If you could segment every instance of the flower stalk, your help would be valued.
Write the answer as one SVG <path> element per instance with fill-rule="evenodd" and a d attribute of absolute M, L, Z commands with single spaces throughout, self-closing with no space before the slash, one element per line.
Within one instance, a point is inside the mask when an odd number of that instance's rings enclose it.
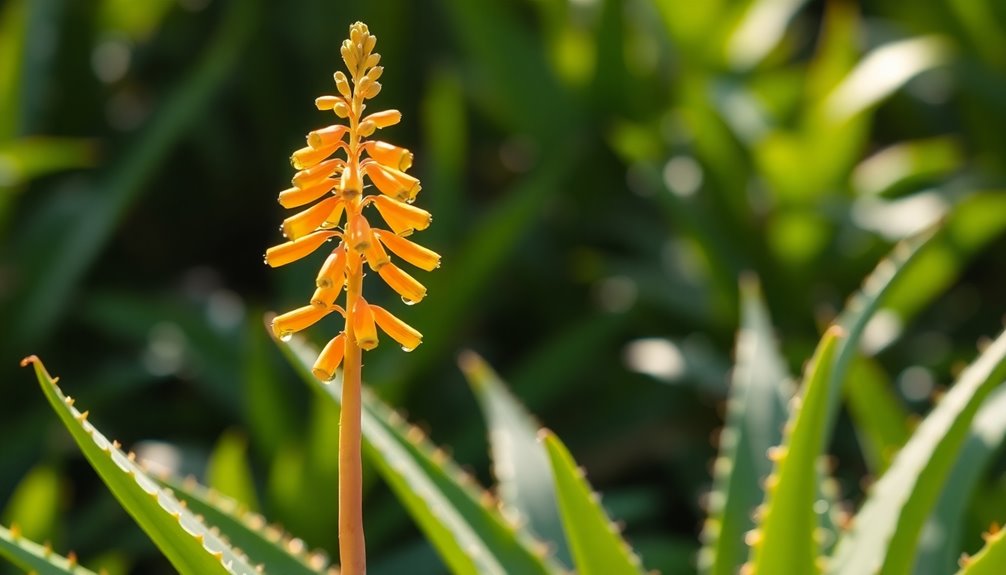
<path fill-rule="evenodd" d="M 365 24 L 358 22 L 350 26 L 350 37 L 341 45 L 341 55 L 350 76 L 340 71 L 334 75 L 338 95 L 324 95 L 314 101 L 319 110 L 332 111 L 345 122 L 309 132 L 306 146 L 294 152 L 290 162 L 297 171 L 290 187 L 279 194 L 279 203 L 286 208 L 307 208 L 285 219 L 281 228 L 288 241 L 266 251 L 265 262 L 274 268 L 306 257 L 334 239 L 339 241 L 319 270 L 310 304 L 276 317 L 271 325 L 275 336 L 285 340 L 335 311 L 345 319 L 343 328 L 322 350 L 312 370 L 317 379 L 333 382 L 341 365 L 343 390 L 340 423 L 339 531 L 341 572 L 346 575 L 362 575 L 367 571 L 363 523 L 361 439 L 361 387 L 362 352 L 377 347 L 380 329 L 409 352 L 421 343 L 422 334 L 382 307 L 370 305 L 363 295 L 364 264 L 371 269 L 409 304 L 419 302 L 426 294 L 426 287 L 391 261 L 391 254 L 427 272 L 439 267 L 440 255 L 404 237 L 429 226 L 433 218 L 428 212 L 412 205 L 421 188 L 420 180 L 406 173 L 412 165 L 413 155 L 408 150 L 383 141 L 368 139 L 378 130 L 398 124 L 402 114 L 394 109 L 364 115 L 368 101 L 380 93 L 380 55 L 373 51 L 377 41 Z M 373 227 L 363 211 L 371 204 L 391 230 Z M 335 302 L 345 290 L 344 306 Z"/>

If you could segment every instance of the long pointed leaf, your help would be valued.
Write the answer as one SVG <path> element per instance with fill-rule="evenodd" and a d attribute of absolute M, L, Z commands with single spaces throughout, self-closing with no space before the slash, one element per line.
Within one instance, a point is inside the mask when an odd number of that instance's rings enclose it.
<path fill-rule="evenodd" d="M 547 450 L 556 484 L 559 507 L 577 571 L 581 575 L 631 575 L 643 573 L 641 561 L 624 540 L 599 503 L 599 499 L 585 479 L 583 471 L 579 468 L 564 444 L 551 431 L 543 430 L 541 436 Z"/>
<path fill-rule="evenodd" d="M 567 565 L 572 563 L 559 515 L 553 478 L 547 453 L 537 438 L 540 425 L 509 391 L 499 377 L 483 359 L 472 352 L 462 355 L 460 365 L 478 401 L 488 424 L 494 474 L 499 484 L 497 491 L 505 512 L 513 514 L 518 524 L 526 525 L 531 533 L 555 546 L 557 558 Z"/>
<path fill-rule="evenodd" d="M 782 428 L 788 416 L 787 404 L 793 393 L 791 378 L 776 343 L 774 333 L 757 282 L 752 278 L 741 282 L 741 325 L 736 344 L 736 365 L 733 371 L 724 430 L 720 436 L 720 458 L 714 466 L 713 490 L 710 499 L 709 516 L 703 534 L 706 546 L 700 554 L 700 570 L 711 575 L 734 575 L 747 556 L 744 534 L 756 526 L 750 514 L 765 498 L 760 482 L 772 472 L 772 463 L 766 456 L 768 449 L 782 443 Z"/>
<path fill-rule="evenodd" d="M 1006 438 L 1006 391 L 1006 387 L 999 387 L 981 408 L 975 417 L 968 437 L 963 446 L 938 502 L 927 523 L 915 563 L 914 575 L 942 575 L 953 569 L 959 559 L 962 524 L 967 507 L 979 481 Z"/>
<path fill-rule="evenodd" d="M 38 381 L 47 399 L 89 462 L 115 497 L 143 529 L 179 572 L 185 575 L 257 575 L 256 569 L 226 543 L 212 533 L 205 524 L 144 472 L 134 459 L 123 452 L 115 442 L 110 441 L 87 420 L 87 412 L 80 413 L 73 405 L 73 400 L 65 395 L 37 358 L 32 356 L 23 360 L 22 365 L 33 364 Z"/>
<path fill-rule="evenodd" d="M 906 573 L 910 569 L 924 521 L 932 509 L 965 439 L 974 417 L 983 401 L 1006 376 L 1006 332 L 1003 332 L 964 372 L 939 404 L 920 425 L 911 439 L 898 455 L 886 474 L 877 482 L 860 512 L 854 517 L 854 527 L 840 542 L 828 571 L 831 575 L 861 575 L 865 573 Z"/>
<path fill-rule="evenodd" d="M 1003 532 L 998 530 L 982 535 L 986 541 L 985 547 L 973 557 L 961 559 L 961 568 L 957 575 L 1000 575 L 1006 571 L 1006 539 Z"/>
<path fill-rule="evenodd" d="M 841 327 L 832 327 L 824 335 L 808 368 L 798 405 L 789 418 L 784 442 L 774 453 L 773 458 L 777 463 L 774 471 L 767 481 L 766 505 L 763 511 L 761 527 L 754 538 L 752 549 L 753 575 L 809 574 L 818 572 L 816 533 L 819 525 L 813 508 L 817 499 L 817 466 L 824 449 L 827 431 L 825 427 L 829 378 L 842 333 Z"/>
<path fill-rule="evenodd" d="M 452 571 L 458 574 L 550 574 L 559 571 L 545 556 L 544 546 L 535 551 L 532 541 L 507 522 L 495 508 L 492 496 L 473 487 L 474 481 L 457 467 L 444 452 L 435 448 L 417 427 L 409 427 L 401 417 L 366 389 L 363 395 L 362 429 L 365 450 L 369 460 L 393 490 Z M 278 342 L 296 370 L 313 389 L 320 391 L 324 397 L 341 405 L 342 375 L 328 385 L 319 383 L 309 371 L 318 352 L 299 337 L 287 342 Z"/>
<path fill-rule="evenodd" d="M 0 555 L 26 571 L 40 575 L 96 575 L 95 573 L 76 564 L 76 559 L 71 560 L 66 557 L 55 554 L 51 549 L 27 539 L 18 533 L 16 528 L 8 529 L 0 525 Z"/>
<path fill-rule="evenodd" d="M 168 488 L 194 512 L 203 517 L 206 524 L 216 527 L 234 547 L 239 548 L 248 555 L 250 561 L 263 566 L 264 572 L 276 575 L 313 575 L 324 573 L 329 560 L 322 554 L 308 554 L 302 542 L 296 541 L 277 527 L 268 524 L 262 516 L 248 510 L 235 500 L 199 484 L 193 479 L 179 480 L 169 477 L 158 477 L 159 483 Z"/>

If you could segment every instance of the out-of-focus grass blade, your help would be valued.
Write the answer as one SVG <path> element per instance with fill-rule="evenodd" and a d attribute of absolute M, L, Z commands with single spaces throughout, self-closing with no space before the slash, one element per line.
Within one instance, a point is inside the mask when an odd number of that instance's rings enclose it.
<path fill-rule="evenodd" d="M 764 499 L 762 481 L 772 472 L 772 463 L 766 455 L 769 449 L 782 443 L 782 429 L 788 417 L 787 404 L 793 394 L 791 379 L 776 342 L 773 328 L 756 279 L 749 275 L 740 283 L 741 323 L 736 345 L 736 364 L 733 372 L 727 407 L 725 426 L 719 437 L 720 453 L 713 470 L 713 488 L 709 501 L 709 517 L 703 529 L 704 547 L 699 557 L 700 570 L 711 575 L 734 575 L 748 557 L 743 535 L 755 527 L 752 512 Z"/>
<path fill-rule="evenodd" d="M 6 142 L 0 142 L 0 189 L 21 184 L 36 177 L 58 170 L 94 165 L 95 157 L 94 144 L 87 140 L 38 136 L 22 138 Z"/>
<path fill-rule="evenodd" d="M 1006 227 L 1006 190 L 992 190 L 975 193 L 960 201 L 946 218 L 940 228 L 914 261 L 891 287 L 889 295 L 885 298 L 884 307 L 896 313 L 903 323 L 914 317 L 954 282 L 972 256 L 991 241 L 1001 236 Z"/>
<path fill-rule="evenodd" d="M 459 358 L 459 364 L 475 394 L 488 425 L 494 473 L 498 482 L 497 492 L 503 506 L 504 514 L 509 515 L 517 524 L 526 526 L 532 534 L 554 546 L 556 557 L 568 567 L 572 564 L 557 505 L 554 483 L 547 453 L 537 438 L 541 426 L 511 394 L 498 376 L 484 360 L 473 352 L 466 352 Z"/>
<path fill-rule="evenodd" d="M 890 95 L 920 73 L 948 62 L 951 56 L 951 48 L 947 40 L 937 37 L 922 37 L 892 42 L 879 47 L 867 54 L 851 73 L 829 94 L 822 104 L 825 116 L 837 123 L 846 121 L 871 108 Z"/>
<path fill-rule="evenodd" d="M 853 361 L 847 380 L 843 388 L 846 402 L 870 472 L 875 476 L 881 475 L 887 468 L 896 453 L 905 443 L 911 434 L 908 413 L 893 393 L 888 379 L 880 366 L 870 359 L 861 358 Z"/>
<path fill-rule="evenodd" d="M 76 564 L 76 559 L 71 560 L 67 558 L 56 554 L 50 549 L 32 541 L 20 534 L 17 527 L 7 528 L 0 526 L 0 556 L 5 558 L 27 572 L 39 575 L 98 575 L 91 571 Z"/>
<path fill-rule="evenodd" d="M 951 137 L 939 137 L 899 143 L 879 151 L 860 163 L 853 172 L 851 183 L 856 193 L 865 196 L 892 196 L 907 188 L 934 178 L 946 176 L 959 169 L 964 164 L 964 156 L 960 141 Z"/>
<path fill-rule="evenodd" d="M 207 469 L 207 482 L 211 488 L 234 499 L 251 511 L 255 511 L 259 508 L 252 474 L 247 457 L 247 440 L 244 435 L 235 430 L 227 430 L 219 439 L 209 459 Z"/>
<path fill-rule="evenodd" d="M 115 442 L 110 441 L 87 420 L 87 412 L 81 413 L 73 405 L 73 400 L 64 395 L 38 359 L 33 356 L 24 360 L 23 365 L 33 364 L 39 383 L 47 399 L 89 462 L 121 505 L 131 515 L 179 572 L 185 575 L 257 575 L 257 570 L 232 548 L 217 536 L 190 511 L 146 474 L 133 458 L 124 453 Z"/>
<path fill-rule="evenodd" d="M 752 540 L 751 561 L 753 575 L 774 575 L 786 573 L 810 574 L 819 572 L 817 532 L 820 525 L 814 509 L 818 494 L 817 477 L 818 462 L 824 450 L 827 437 L 826 418 L 828 391 L 831 371 L 843 332 L 840 327 L 833 326 L 824 335 L 807 369 L 798 405 L 790 415 L 784 441 L 772 454 L 777 466 L 767 480 L 765 507 L 758 512 L 761 516 L 759 530 Z"/>
<path fill-rule="evenodd" d="M 765 58 L 781 41 L 791 20 L 807 0 L 754 0 L 747 7 L 744 15 L 726 43 L 726 57 L 729 64 L 735 69 L 746 70 L 755 66 Z"/>
<path fill-rule="evenodd" d="M 545 557 L 546 550 L 532 548 L 536 543 L 507 522 L 496 509 L 491 494 L 474 488 L 474 480 L 462 472 L 443 451 L 435 448 L 418 428 L 408 426 L 398 414 L 365 389 L 363 396 L 362 427 L 365 453 L 454 573 L 503 575 L 513 573 L 546 575 L 559 572 L 554 563 Z M 297 336 L 290 341 L 278 343 L 304 381 L 324 397 L 341 405 L 341 376 L 329 384 L 320 384 L 310 372 L 318 351 Z"/>
<path fill-rule="evenodd" d="M 979 410 L 973 421 L 969 434 L 962 447 L 952 470 L 948 476 L 940 497 L 924 528 L 913 570 L 913 575 L 942 575 L 953 570 L 960 556 L 962 528 L 966 511 L 978 484 L 992 459 L 999 451 L 1006 436 L 1006 388 L 998 388 Z"/>
<path fill-rule="evenodd" d="M 463 86 L 456 73 L 448 70 L 441 70 L 430 77 L 428 90 L 421 101 L 421 115 L 426 151 L 424 163 L 425 185 L 436 192 L 432 197 L 430 211 L 436 215 L 437 224 L 426 231 L 432 239 L 431 245 L 436 246 L 437 240 L 446 245 L 448 239 L 455 238 L 462 220 L 460 216 L 465 202 L 461 192 L 468 145 L 468 131 Z"/>
<path fill-rule="evenodd" d="M 1006 571 L 1006 535 L 997 527 L 992 531 L 982 534 L 986 544 L 980 552 L 973 557 L 961 558 L 961 568 L 956 575 L 1000 575 Z"/>
<path fill-rule="evenodd" d="M 95 186 L 84 210 L 75 212 L 72 219 L 63 226 L 66 235 L 52 239 L 57 245 L 32 262 L 25 262 L 20 296 L 13 299 L 20 303 L 8 316 L 8 328 L 19 334 L 18 345 L 29 346 L 45 335 L 68 303 L 71 295 L 86 271 L 111 236 L 117 222 L 130 206 L 175 144 L 197 120 L 230 73 L 245 44 L 251 37 L 259 10 L 259 1 L 228 2 L 220 30 L 194 70 L 177 91 L 167 97 L 159 112 L 140 134 L 137 141 Z"/>
<path fill-rule="evenodd" d="M 60 503 L 63 499 L 61 477 L 54 467 L 46 465 L 37 465 L 21 480 L 9 499 L 3 514 L 2 523 L 9 525 L 18 525 L 22 535 L 28 539 L 38 541 L 53 541 L 58 519 Z"/>
<path fill-rule="evenodd" d="M 531 135 L 541 144 L 555 142 L 565 136 L 575 116 L 575 108 L 562 87 L 551 73 L 543 55 L 545 51 L 512 14 L 512 3 L 496 0 L 487 0 L 477 3 L 466 0 L 451 0 L 443 4 L 450 16 L 457 36 L 473 59 L 472 66 L 475 71 L 476 90 L 494 114 L 502 119 L 512 132 Z"/>
<path fill-rule="evenodd" d="M 854 526 L 840 541 L 828 570 L 829 575 L 860 575 L 879 570 L 885 573 L 906 573 L 911 568 L 922 527 L 934 506 L 964 442 L 975 415 L 984 400 L 1006 376 L 1006 332 L 1004 332 L 962 373 L 957 382 L 921 424 L 887 471 L 877 482 L 863 506 L 854 519 Z"/>
<path fill-rule="evenodd" d="M 19 134 L 19 117 L 21 90 L 20 78 L 24 53 L 23 49 L 25 42 L 27 26 L 26 19 L 25 0 L 9 0 L 0 12 L 0 143 Z"/>
<path fill-rule="evenodd" d="M 262 565 L 265 573 L 276 575 L 308 575 L 324 573 L 329 561 L 323 554 L 309 554 L 301 541 L 295 540 L 275 526 L 268 524 L 262 516 L 242 508 L 241 504 L 215 491 L 200 485 L 193 479 L 179 480 L 168 477 L 159 477 L 158 481 L 173 492 L 175 496 L 186 503 L 189 509 L 203 517 L 206 524 L 216 527 L 231 545 L 244 551 L 252 563 Z"/>
<path fill-rule="evenodd" d="M 639 558 L 624 540 L 599 503 L 599 499 L 585 479 L 583 470 L 579 468 L 566 447 L 551 431 L 543 430 L 541 435 L 551 463 L 561 516 L 577 572 L 581 575 L 628 575 L 645 573 Z"/>

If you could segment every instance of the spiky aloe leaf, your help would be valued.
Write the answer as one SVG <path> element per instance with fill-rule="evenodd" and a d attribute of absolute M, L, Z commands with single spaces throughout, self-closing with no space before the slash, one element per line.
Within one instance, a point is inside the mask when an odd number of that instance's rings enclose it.
<path fill-rule="evenodd" d="M 494 471 L 498 484 L 497 492 L 505 514 L 512 515 L 516 523 L 527 526 L 531 533 L 555 546 L 557 558 L 568 566 L 572 564 L 558 511 L 554 483 L 547 453 L 536 437 L 541 426 L 513 396 L 490 366 L 474 352 L 465 352 L 459 361 L 461 368 L 474 392 L 488 424 Z"/>
<path fill-rule="evenodd" d="M 993 457 L 999 450 L 1006 436 L 1006 388 L 1000 386 L 982 406 L 975 417 L 968 437 L 962 447 L 941 495 L 924 529 L 915 563 L 913 575 L 942 575 L 949 572 L 957 563 L 959 556 L 962 523 L 968 505 L 975 488 Z"/>
<path fill-rule="evenodd" d="M 547 559 L 545 546 L 532 540 L 506 521 L 495 507 L 495 500 L 489 493 L 476 488 L 474 479 L 460 470 L 443 451 L 435 448 L 418 427 L 410 427 L 403 418 L 364 388 L 363 398 L 362 429 L 365 453 L 454 573 L 463 575 L 550 574 L 560 571 L 553 561 Z M 287 342 L 277 342 L 308 385 L 341 406 L 342 384 L 341 375 L 329 384 L 320 384 L 310 371 L 318 351 L 298 336 Z"/>
<path fill-rule="evenodd" d="M 19 534 L 16 526 L 10 529 L 0 526 L 0 555 L 25 571 L 39 575 L 96 575 L 95 573 L 78 565 L 74 557 L 68 558 L 56 554 L 48 547 L 29 540 Z"/>
<path fill-rule="evenodd" d="M 865 280 L 860 290 L 850 297 L 836 323 L 847 333 L 841 344 L 832 370 L 828 393 L 828 404 L 826 416 L 826 429 L 830 431 L 840 406 L 841 391 L 851 362 L 857 352 L 864 331 L 869 321 L 874 315 L 885 296 L 911 265 L 930 243 L 934 236 L 931 230 L 901 242 L 894 247 L 889 255 L 882 260 Z"/>
<path fill-rule="evenodd" d="M 909 572 L 918 543 L 918 537 L 926 518 L 932 510 L 964 442 L 975 415 L 983 401 L 1006 376 L 1006 332 L 1004 332 L 962 373 L 957 382 L 921 424 L 887 471 L 874 486 L 862 508 L 854 519 L 854 526 L 839 543 L 828 570 L 829 575 L 899 574 Z"/>
<path fill-rule="evenodd" d="M 972 557 L 961 558 L 961 568 L 956 575 L 1000 575 L 1006 571 L 1006 537 L 1000 529 L 996 528 L 982 535 L 986 544 L 980 552 Z"/>
<path fill-rule="evenodd" d="M 775 469 L 766 482 L 766 506 L 760 511 L 761 527 L 753 533 L 751 563 L 754 575 L 808 574 L 818 573 L 816 533 L 819 525 L 813 508 L 817 497 L 817 466 L 826 441 L 825 417 L 829 378 L 843 332 L 840 327 L 834 326 L 825 333 L 808 367 L 801 393 L 786 425 L 785 438 L 782 444 L 774 450 L 771 458 L 775 460 Z"/>
<path fill-rule="evenodd" d="M 631 575 L 644 573 L 640 559 L 620 535 L 617 528 L 611 521 L 584 476 L 583 470 L 579 468 L 564 444 L 550 431 L 542 430 L 540 437 L 544 443 L 549 457 L 556 485 L 556 492 L 563 524 L 577 571 L 581 575 Z"/>
<path fill-rule="evenodd" d="M 36 356 L 32 356 L 22 361 L 23 366 L 33 364 L 38 381 L 47 399 L 91 465 L 123 507 L 147 534 L 178 571 L 184 575 L 256 575 L 260 573 L 245 558 L 217 536 L 198 518 L 181 504 L 173 494 L 162 488 L 140 468 L 132 456 L 124 453 L 115 442 L 111 442 L 87 420 L 87 412 L 80 413 L 73 405 L 73 400 L 65 395 Z"/>
<path fill-rule="evenodd" d="M 747 556 L 744 534 L 756 526 L 750 514 L 764 498 L 761 482 L 772 470 L 772 463 L 766 456 L 768 449 L 781 443 L 783 426 L 788 416 L 787 404 L 793 393 L 790 376 L 778 349 L 769 317 L 756 280 L 751 275 L 741 282 L 741 325 L 736 344 L 736 365 L 733 371 L 724 429 L 719 436 L 720 453 L 714 467 L 713 489 L 709 501 L 709 515 L 703 533 L 706 546 L 700 553 L 700 570 L 711 575 L 734 575 Z"/>
<path fill-rule="evenodd" d="M 262 565 L 265 573 L 284 575 L 317 575 L 325 572 L 329 562 L 324 554 L 308 552 L 303 541 L 293 538 L 278 527 L 268 524 L 260 514 L 250 511 L 240 503 L 197 483 L 195 479 L 180 480 L 172 477 L 163 476 L 155 478 L 161 485 L 171 490 L 179 500 L 184 501 L 190 510 L 204 518 L 205 523 L 214 526 L 235 547 L 247 554 L 250 562 Z"/>

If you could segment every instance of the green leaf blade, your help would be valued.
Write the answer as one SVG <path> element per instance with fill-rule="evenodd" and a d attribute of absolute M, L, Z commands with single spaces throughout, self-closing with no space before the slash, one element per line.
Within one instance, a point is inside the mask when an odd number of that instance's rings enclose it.
<path fill-rule="evenodd" d="M 71 561 L 66 557 L 55 554 L 49 549 L 20 535 L 15 528 L 10 529 L 0 526 L 0 555 L 25 571 L 39 575 L 96 575 L 95 573 L 76 564 L 76 560 Z"/>
<path fill-rule="evenodd" d="M 168 488 L 195 513 L 203 517 L 206 523 L 215 527 L 233 546 L 242 550 L 253 564 L 262 565 L 265 573 L 280 575 L 315 575 L 325 572 L 329 560 L 322 554 L 308 554 L 300 544 L 291 544 L 291 537 L 268 525 L 263 517 L 242 507 L 241 503 L 201 485 L 194 480 L 179 480 L 169 477 L 160 477 L 158 482 Z"/>
<path fill-rule="evenodd" d="M 768 449 L 781 443 L 783 426 L 788 416 L 787 403 L 793 394 L 788 371 L 778 349 L 769 316 L 756 281 L 752 278 L 740 283 L 742 318 L 736 346 L 736 366 L 733 373 L 728 401 L 725 427 L 720 437 L 720 463 L 714 465 L 713 491 L 710 500 L 709 517 L 703 535 L 707 545 L 700 554 L 700 570 L 711 575 L 734 575 L 748 555 L 743 535 L 756 526 L 750 514 L 765 497 L 760 482 L 772 472 L 772 464 L 765 455 Z"/>
<path fill-rule="evenodd" d="M 772 575 L 790 573 L 818 573 L 816 533 L 819 525 L 813 508 L 818 494 L 817 465 L 824 448 L 827 431 L 825 426 L 830 376 L 843 333 L 840 327 L 832 327 L 825 333 L 808 368 L 799 404 L 790 417 L 784 442 L 778 452 L 776 468 L 769 479 L 762 524 L 752 547 L 753 574 Z"/>
<path fill-rule="evenodd" d="M 986 541 L 985 547 L 973 557 L 962 559 L 961 568 L 956 575 L 999 575 L 1006 571 L 1006 539 L 1003 532 L 998 530 L 994 533 L 987 533 L 983 535 Z"/>
<path fill-rule="evenodd" d="M 87 412 L 80 413 L 73 405 L 73 400 L 65 395 L 37 358 L 33 356 L 23 360 L 22 365 L 33 364 L 38 381 L 47 399 L 93 468 L 122 506 L 134 519 L 182 575 L 256 575 L 257 570 L 225 542 L 211 532 L 206 525 L 166 490 L 160 487 L 132 458 L 121 451 L 116 443 L 109 440 L 87 421 Z"/>
<path fill-rule="evenodd" d="M 556 484 L 559 507 L 567 537 L 578 573 L 582 575 L 631 575 L 644 573 L 641 562 L 617 531 L 585 479 L 582 472 L 563 443 L 551 431 L 543 430 L 541 436 L 547 450 Z"/>
<path fill-rule="evenodd" d="M 864 573 L 906 573 L 911 568 L 923 524 L 935 505 L 974 418 L 983 401 L 1006 376 L 1006 332 L 1004 332 L 968 367 L 938 405 L 920 425 L 915 433 L 874 487 L 866 502 L 854 520 L 854 527 L 840 542 L 828 571 L 829 575 L 860 575 Z"/>
<path fill-rule="evenodd" d="M 488 423 L 494 473 L 499 483 L 498 494 L 506 512 L 516 515 L 517 523 L 525 525 L 532 534 L 555 546 L 557 558 L 567 565 L 572 564 L 558 509 L 554 484 L 548 455 L 537 438 L 540 425 L 513 396 L 499 377 L 483 359 L 472 352 L 464 353 L 459 362 Z"/>

